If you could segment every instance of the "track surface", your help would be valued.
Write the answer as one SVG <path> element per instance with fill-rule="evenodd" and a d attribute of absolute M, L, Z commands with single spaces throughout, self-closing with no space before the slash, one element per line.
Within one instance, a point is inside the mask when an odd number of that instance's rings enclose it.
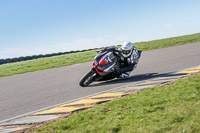
<path fill-rule="evenodd" d="M 43 108 L 65 102 L 82 97 L 96 93 L 113 88 L 117 87 L 122 86 L 128 83 L 151 78 L 155 75 L 165 74 L 194 66 L 200 65 L 200 42 L 196 43 L 188 44 L 166 48 L 144 52 L 143 52 L 137 68 L 134 71 L 129 79 L 124 81 L 122 80 L 116 80 L 104 82 L 100 82 L 93 84 L 93 86 L 83 88 L 78 85 L 80 79 L 91 67 L 91 62 L 84 63 L 67 66 L 34 72 L 5 77 L 0 77 L 0 121 Z"/>

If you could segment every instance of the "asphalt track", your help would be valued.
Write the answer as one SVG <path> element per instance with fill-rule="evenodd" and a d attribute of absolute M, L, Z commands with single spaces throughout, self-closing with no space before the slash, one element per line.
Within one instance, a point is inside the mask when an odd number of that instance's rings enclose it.
<path fill-rule="evenodd" d="M 200 65 L 200 42 L 196 43 L 182 45 L 166 48 L 144 52 L 143 52 L 137 68 L 134 71 L 128 80 L 115 80 L 104 82 L 98 82 L 89 87 L 85 87 L 83 88 L 78 85 L 80 79 L 91 67 L 92 63 L 90 62 L 61 67 L 22 74 L 0 78 L 0 121 L 7 119 L 30 112 L 43 108 L 58 104 L 89 95 L 107 90 L 113 88 L 117 87 L 122 86 L 128 83 L 152 78 L 156 75 L 168 74 L 168 73 L 195 66 Z"/>

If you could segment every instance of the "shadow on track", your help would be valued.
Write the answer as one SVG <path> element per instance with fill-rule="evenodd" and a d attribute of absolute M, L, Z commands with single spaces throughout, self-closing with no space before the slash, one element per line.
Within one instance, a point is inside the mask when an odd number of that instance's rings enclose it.
<path fill-rule="evenodd" d="M 175 76 L 184 75 L 184 74 L 168 73 L 159 74 L 157 73 L 149 73 L 145 74 L 135 75 L 130 76 L 127 80 L 118 79 L 114 79 L 105 81 L 93 82 L 96 84 L 92 84 L 87 87 L 92 87 L 105 85 L 109 85 L 119 83 L 128 83 L 142 81 L 146 80 L 150 80 L 154 78 L 163 77 Z"/>

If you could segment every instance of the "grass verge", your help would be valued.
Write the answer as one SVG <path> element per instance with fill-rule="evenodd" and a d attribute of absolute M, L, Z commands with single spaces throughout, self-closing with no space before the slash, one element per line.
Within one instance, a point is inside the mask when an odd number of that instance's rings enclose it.
<path fill-rule="evenodd" d="M 95 55 L 97 55 L 96 50 L 94 50 L 90 51 L 77 53 L 69 54 L 58 56 L 44 58 L 26 61 L 21 62 L 13 63 L 8 64 L 0 65 L 0 77 L 29 72 L 46 69 L 52 68 L 69 65 L 83 62 L 92 61 Z M 200 41 L 200 33 L 196 34 L 189 35 L 176 37 L 158 40 L 157 40 L 146 42 L 135 43 L 134 46 L 135 46 L 140 50 L 144 51 L 156 49 L 173 46 L 189 43 L 197 42 Z"/>
<path fill-rule="evenodd" d="M 180 80 L 168 86 L 161 86 L 145 89 L 133 95 L 115 100 L 95 107 L 84 111 L 79 113 L 74 114 L 69 117 L 50 124 L 46 126 L 40 128 L 34 133 L 63 133 L 67 132 L 72 133 L 90 133 L 88 132 L 108 133 L 121 132 L 119 133 L 136 132 L 147 132 L 151 133 L 158 132 L 200 132 L 200 73 L 198 75 L 189 77 L 189 78 L 184 80 Z"/>

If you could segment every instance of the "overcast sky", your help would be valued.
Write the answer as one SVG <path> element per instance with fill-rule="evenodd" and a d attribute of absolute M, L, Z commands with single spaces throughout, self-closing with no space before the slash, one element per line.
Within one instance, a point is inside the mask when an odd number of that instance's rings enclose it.
<path fill-rule="evenodd" d="M 138 42 L 158 39 L 189 34 L 200 32 L 200 0 L 141 0 L 0 0 L 0 58 L 6 58 L 49 53 L 83 49 L 114 45 L 118 45 L 125 41 Z"/>

